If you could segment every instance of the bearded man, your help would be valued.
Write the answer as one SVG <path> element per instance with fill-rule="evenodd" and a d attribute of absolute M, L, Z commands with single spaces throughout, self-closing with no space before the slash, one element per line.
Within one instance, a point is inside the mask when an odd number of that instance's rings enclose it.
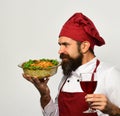
<path fill-rule="evenodd" d="M 60 84 L 59 88 L 59 92 L 54 103 L 50 95 L 50 91 L 48 85 L 47 87 L 48 78 L 47 78 L 43 81 L 42 79 L 42 81 L 35 77 L 31 77 L 28 75 L 24 75 L 23 73 L 24 78 L 33 83 L 40 93 L 40 103 L 43 109 L 43 115 L 46 116 L 100 116 L 120 116 L 120 98 L 119 100 L 120 92 L 119 90 L 120 86 L 120 73 L 113 67 L 101 61 L 95 56 L 94 51 L 94 46 L 101 46 L 105 44 L 105 43 L 104 39 L 100 36 L 95 26 L 91 20 L 87 17 L 81 13 L 75 13 L 74 15 L 69 18 L 63 26 L 60 32 L 59 36 L 58 43 L 60 46 L 59 52 L 61 60 L 61 64 L 63 71 L 64 76 L 63 77 Z M 80 73 L 93 73 L 96 72 L 98 76 L 97 87 L 94 93 L 95 94 L 88 94 L 84 93 L 80 86 Z M 86 102 L 91 102 L 91 107 L 92 109 L 96 109 L 96 112 L 88 114 L 83 113 L 84 110 L 88 109 L 88 103 Z"/>

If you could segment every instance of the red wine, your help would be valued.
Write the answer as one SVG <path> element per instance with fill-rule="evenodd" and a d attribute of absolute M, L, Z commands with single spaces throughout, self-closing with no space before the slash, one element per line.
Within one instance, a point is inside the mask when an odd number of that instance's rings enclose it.
<path fill-rule="evenodd" d="M 90 94 L 94 92 L 96 88 L 97 82 L 98 81 L 80 81 L 80 84 L 82 89 L 85 93 Z"/>

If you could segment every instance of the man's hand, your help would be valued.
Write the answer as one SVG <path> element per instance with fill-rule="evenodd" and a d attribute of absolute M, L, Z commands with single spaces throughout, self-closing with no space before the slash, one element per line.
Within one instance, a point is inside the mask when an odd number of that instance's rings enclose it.
<path fill-rule="evenodd" d="M 86 102 L 91 102 L 91 108 L 96 109 L 102 111 L 102 112 L 110 115 L 111 116 L 120 116 L 120 108 L 113 104 L 111 102 L 105 95 L 101 94 L 87 94 L 85 97 Z"/>

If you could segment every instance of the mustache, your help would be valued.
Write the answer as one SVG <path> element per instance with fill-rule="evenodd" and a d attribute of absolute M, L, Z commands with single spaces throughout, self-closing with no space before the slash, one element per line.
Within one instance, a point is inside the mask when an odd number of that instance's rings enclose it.
<path fill-rule="evenodd" d="M 60 59 L 67 58 L 69 59 L 71 57 L 69 55 L 62 53 L 60 55 Z"/>

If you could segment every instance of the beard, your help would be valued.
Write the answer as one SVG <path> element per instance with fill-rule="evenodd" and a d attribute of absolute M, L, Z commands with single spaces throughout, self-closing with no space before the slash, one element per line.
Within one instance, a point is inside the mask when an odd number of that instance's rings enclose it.
<path fill-rule="evenodd" d="M 80 52 L 78 57 L 73 59 L 73 58 L 66 54 L 62 53 L 60 55 L 60 59 L 63 59 L 62 63 L 61 63 L 63 71 L 63 74 L 66 76 L 70 76 L 72 71 L 75 71 L 82 63 L 82 58 L 83 56 Z"/>

